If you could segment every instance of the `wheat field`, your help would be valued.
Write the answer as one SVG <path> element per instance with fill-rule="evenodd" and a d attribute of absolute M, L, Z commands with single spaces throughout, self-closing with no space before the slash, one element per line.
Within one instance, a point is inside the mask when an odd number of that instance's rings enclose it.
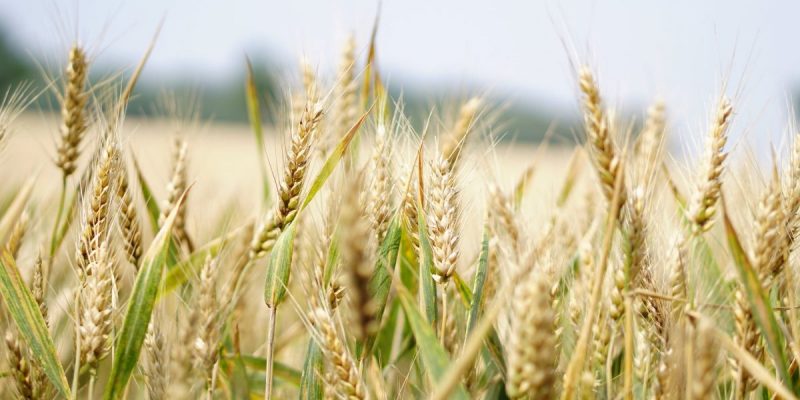
<path fill-rule="evenodd" d="M 1 325 L 5 340 L 0 372 L 2 398 L 206 399 L 291 398 L 314 399 L 476 398 L 493 399 L 795 399 L 800 392 L 798 296 L 796 240 L 800 234 L 800 141 L 789 138 L 764 167 L 730 151 L 737 101 L 716 92 L 699 158 L 676 159 L 666 145 L 671 136 L 669 105 L 655 100 L 635 124 L 613 112 L 591 66 L 580 63 L 573 74 L 581 120 L 575 145 L 521 145 L 498 140 L 499 115 L 479 94 L 433 112 L 425 127 L 414 127 L 404 113 L 402 100 L 389 97 L 382 83 L 373 42 L 360 60 L 349 40 L 336 71 L 300 70 L 276 125 L 262 124 L 263 105 L 252 74 L 245 81 L 251 126 L 199 122 L 189 109 L 161 118 L 125 118 L 125 108 L 148 56 L 128 79 L 94 82 L 87 73 L 92 66 L 81 43 L 65 50 L 66 63 L 55 80 L 61 112 L 53 115 L 28 108 L 36 91 L 25 85 L 7 94 L 0 110 L 0 163 Z"/>

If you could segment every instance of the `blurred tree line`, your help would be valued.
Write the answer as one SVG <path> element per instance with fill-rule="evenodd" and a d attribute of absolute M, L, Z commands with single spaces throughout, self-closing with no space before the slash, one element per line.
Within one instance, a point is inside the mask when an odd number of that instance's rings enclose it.
<path fill-rule="evenodd" d="M 180 102 L 190 102 L 196 106 L 200 118 L 206 120 L 232 122 L 247 122 L 247 112 L 244 90 L 245 76 L 243 59 L 241 72 L 225 79 L 200 86 L 196 83 L 172 80 L 167 82 L 155 82 L 147 78 L 147 69 L 128 108 L 129 115 L 165 116 L 159 108 L 159 99 L 169 94 Z M 540 141 L 554 119 L 562 122 L 556 126 L 555 135 L 571 140 L 570 132 L 574 127 L 574 117 L 567 117 L 546 112 L 535 104 L 511 103 L 499 97 L 486 99 L 490 117 L 500 123 L 493 125 L 498 130 L 492 133 L 495 137 L 520 141 Z M 390 85 L 390 93 L 394 98 L 403 97 L 406 112 L 416 129 L 421 130 L 432 108 L 451 110 L 463 96 L 447 88 L 416 87 L 412 85 Z M 43 88 L 46 84 L 43 74 L 38 70 L 34 61 L 10 40 L 10 36 L 0 26 L 0 89 L 2 93 L 24 82 L 32 82 L 35 88 Z M 267 123 L 275 122 L 275 115 L 287 109 L 284 105 L 287 94 L 282 88 L 282 77 L 291 76 L 291 71 L 266 57 L 254 59 L 254 71 L 259 92 L 267 109 L 262 115 Z M 54 111 L 58 103 L 53 92 L 46 90 L 34 104 L 34 110 Z M 96 64 L 90 70 L 90 81 L 97 82 L 118 74 L 119 70 Z M 62 71 L 47 71 L 50 76 L 59 77 Z"/>

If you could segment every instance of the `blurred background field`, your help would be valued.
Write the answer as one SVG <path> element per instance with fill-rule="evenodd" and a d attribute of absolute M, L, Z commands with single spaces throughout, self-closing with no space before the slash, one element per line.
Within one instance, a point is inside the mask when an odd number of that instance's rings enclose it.
<path fill-rule="evenodd" d="M 800 54 L 790 51 L 795 16 L 800 14 L 800 4 L 758 4 L 746 1 L 670 2 L 654 5 L 576 1 L 554 2 L 519 2 L 506 0 L 489 4 L 479 1 L 383 2 L 377 41 L 379 68 L 392 94 L 405 100 L 407 113 L 419 128 L 433 107 L 441 108 L 475 94 L 483 94 L 502 122 L 496 128 L 495 136 L 518 142 L 538 142 L 554 120 L 557 141 L 574 144 L 577 121 L 573 63 L 578 58 L 596 65 L 601 82 L 619 113 L 642 121 L 645 107 L 661 97 L 668 106 L 673 136 L 695 140 L 706 125 L 710 106 L 725 84 L 738 96 L 735 140 L 746 140 L 759 154 L 768 155 L 770 143 L 781 141 L 788 116 L 787 109 L 800 85 Z M 0 91 L 23 79 L 43 87 L 43 73 L 58 77 L 67 46 L 76 39 L 86 45 L 93 63 L 90 73 L 94 82 L 131 71 L 163 18 L 163 29 L 128 115 L 164 116 L 154 101 L 166 91 L 183 100 L 197 98 L 202 119 L 218 123 L 242 123 L 247 120 L 243 91 L 245 55 L 253 60 L 261 94 L 275 111 L 286 97 L 280 88 L 298 80 L 298 62 L 303 57 L 320 72 L 334 71 L 345 37 L 354 34 L 359 58 L 364 60 L 374 20 L 379 11 L 378 3 L 366 1 L 322 2 L 306 1 L 273 3 L 247 0 L 225 2 L 176 0 L 127 2 L 90 0 L 59 2 L 37 0 L 3 2 L 0 14 Z M 56 103 L 51 96 L 42 96 L 36 108 L 48 111 Z M 264 115 L 267 121 L 274 121 L 274 113 Z M 322 78 L 331 84 L 331 75 Z"/>

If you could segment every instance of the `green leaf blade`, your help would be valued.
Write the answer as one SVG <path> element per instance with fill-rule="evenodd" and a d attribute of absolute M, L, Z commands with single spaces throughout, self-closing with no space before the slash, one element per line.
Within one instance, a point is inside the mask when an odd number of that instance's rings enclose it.
<path fill-rule="evenodd" d="M 441 383 L 451 361 L 448 356 L 446 351 L 441 345 L 432 327 L 416 307 L 410 294 L 407 290 L 401 289 L 398 292 L 398 297 L 414 336 L 419 347 L 419 354 L 426 371 L 435 385 Z M 459 384 L 454 391 L 450 398 L 453 399 L 469 399 L 469 396 L 463 386 Z"/>
<path fill-rule="evenodd" d="M 70 398 L 70 392 L 69 385 L 57 355 L 54 344 L 38 306 L 22 278 L 14 260 L 8 252 L 3 251 L 0 272 L 0 291 L 10 315 L 16 324 L 21 336 L 31 350 L 38 363 L 42 366 L 47 377 L 58 391 L 60 395 L 66 398 Z"/>
<path fill-rule="evenodd" d="M 268 307 L 275 307 L 281 303 L 285 298 L 287 293 L 288 284 L 290 276 L 295 234 L 295 223 L 293 222 L 287 228 L 282 231 L 269 255 L 264 293 L 264 298 Z"/>
<path fill-rule="evenodd" d="M 104 395 L 104 399 L 110 400 L 120 398 L 125 391 L 133 371 L 137 365 L 141 350 L 157 299 L 164 269 L 168 261 L 171 241 L 171 233 L 178 211 L 186 197 L 187 190 L 183 194 L 157 234 L 143 258 L 142 267 L 137 274 L 128 304 L 123 323 L 116 345 L 112 367 Z"/>
<path fill-rule="evenodd" d="M 735 265 L 746 291 L 751 308 L 778 373 L 786 384 L 791 385 L 791 376 L 783 342 L 774 311 L 770 305 L 757 273 L 753 267 L 742 245 L 737 232 L 730 219 L 725 203 L 721 199 L 722 205 L 725 230 L 728 242 Z"/>

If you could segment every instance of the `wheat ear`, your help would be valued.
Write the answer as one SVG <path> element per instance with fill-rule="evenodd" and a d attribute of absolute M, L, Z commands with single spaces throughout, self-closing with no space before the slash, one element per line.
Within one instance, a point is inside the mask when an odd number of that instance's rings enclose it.
<path fill-rule="evenodd" d="M 711 398 L 716 388 L 716 366 L 718 355 L 718 348 L 715 339 L 715 335 L 708 319 L 701 319 L 697 325 L 695 331 L 695 346 L 696 352 L 695 363 L 691 380 L 691 389 L 692 399 L 707 399 Z"/>
<path fill-rule="evenodd" d="M 353 325 L 356 338 L 363 340 L 378 329 L 374 306 L 369 288 L 369 282 L 373 272 L 373 268 L 370 262 L 369 249 L 371 243 L 369 227 L 361 198 L 360 182 L 361 177 L 355 179 L 346 191 L 339 222 L 343 226 L 348 228 L 343 233 L 341 253 L 343 265 L 349 278 L 350 284 L 348 294 L 352 308 L 354 321 Z"/>
<path fill-rule="evenodd" d="M 459 111 L 458 117 L 454 125 L 441 143 L 441 151 L 445 156 L 453 169 L 457 169 L 457 164 L 460 157 L 466 140 L 469 134 L 473 130 L 474 122 L 483 103 L 482 98 L 475 97 L 470 99 L 462 105 Z"/>
<path fill-rule="evenodd" d="M 150 323 L 144 341 L 145 355 L 143 363 L 143 369 L 146 380 L 147 396 L 148 400 L 159 400 L 165 398 L 167 383 L 168 381 L 165 357 L 167 353 L 165 349 L 165 339 L 160 326 L 160 321 L 155 317 Z"/>
<path fill-rule="evenodd" d="M 611 202 L 614 191 L 614 185 L 621 172 L 619 167 L 621 162 L 613 138 L 608 115 L 606 114 L 598 86 L 590 69 L 584 67 L 579 72 L 578 80 L 580 89 L 583 94 L 583 109 L 585 130 L 590 146 L 592 158 L 601 184 L 602 191 L 607 201 Z M 620 204 L 625 204 L 626 197 L 624 190 L 620 193 Z"/>
<path fill-rule="evenodd" d="M 91 191 L 91 196 L 88 200 L 82 225 L 81 235 L 79 239 L 76 263 L 82 272 L 95 253 L 99 251 L 100 246 L 107 238 L 108 217 L 114 180 L 116 159 L 118 154 L 116 145 L 112 139 L 107 139 L 107 143 L 102 148 L 94 169 Z"/>
<path fill-rule="evenodd" d="M 200 273 L 200 278 L 197 301 L 193 311 L 199 314 L 193 319 L 199 321 L 199 327 L 193 345 L 193 356 L 196 364 L 201 370 L 205 378 L 205 383 L 209 396 L 214 392 L 212 378 L 219 356 L 219 328 L 218 324 L 219 308 L 216 291 L 217 271 L 217 260 L 208 256 Z"/>
<path fill-rule="evenodd" d="M 300 199 L 313 145 L 312 139 L 315 130 L 322 118 L 322 105 L 307 103 L 297 127 L 291 135 L 291 145 L 287 155 L 283 178 L 278 188 L 278 199 L 275 208 L 263 221 L 253 237 L 248 259 L 253 260 L 264 256 L 271 250 L 281 231 L 294 220 L 300 204 Z"/>
<path fill-rule="evenodd" d="M 5 337 L 5 341 L 7 349 L 7 353 L 8 363 L 11 369 L 11 375 L 14 379 L 14 385 L 17 391 L 19 398 L 24 399 L 34 399 L 34 393 L 31 378 L 30 362 L 22 345 L 15 334 L 11 330 L 7 330 Z"/>
<path fill-rule="evenodd" d="M 187 177 L 188 165 L 188 143 L 183 137 L 176 137 L 174 141 L 172 164 L 172 172 L 170 180 L 167 186 L 167 196 L 161 210 L 159 217 L 159 226 L 162 226 L 167 217 L 176 206 L 178 201 L 185 191 L 188 183 Z M 186 231 L 185 226 L 186 204 L 185 203 L 178 209 L 172 231 L 172 233 L 177 241 L 186 247 L 190 252 L 193 251 L 193 245 Z"/>
<path fill-rule="evenodd" d="M 712 219 L 716 210 L 721 191 L 722 175 L 727 154 L 724 150 L 725 145 L 727 141 L 728 127 L 732 116 L 733 110 L 731 103 L 727 98 L 722 98 L 719 103 L 716 112 L 707 140 L 703 171 L 688 208 L 688 215 L 693 224 L 694 233 L 707 231 L 711 226 Z"/>
<path fill-rule="evenodd" d="M 88 95 L 86 91 L 88 63 L 84 50 L 76 44 L 71 47 L 66 73 L 64 93 L 61 99 L 62 124 L 60 130 L 60 141 L 57 148 L 56 164 L 66 178 L 75 172 L 76 167 L 75 163 L 80 154 L 80 145 L 88 125 L 85 111 Z"/>
<path fill-rule="evenodd" d="M 323 350 L 323 353 L 333 369 L 333 380 L 339 396 L 353 400 L 366 399 L 367 397 L 361 378 L 361 375 L 351 355 L 340 339 L 330 314 L 325 310 L 321 308 L 315 308 L 309 312 L 309 317 L 314 327 L 317 331 L 316 339 Z"/>
<path fill-rule="evenodd" d="M 86 276 L 80 288 L 80 308 L 78 322 L 78 332 L 80 336 L 80 350 L 81 364 L 89 367 L 91 375 L 95 373 L 99 362 L 107 355 L 110 349 L 111 341 L 110 337 L 114 311 L 112 299 L 114 295 L 114 267 L 106 243 L 103 243 L 96 253 L 92 254 L 85 269 Z"/>
<path fill-rule="evenodd" d="M 456 268 L 459 252 L 458 246 L 459 236 L 457 205 L 457 199 L 458 191 L 456 186 L 454 174 L 449 163 L 442 153 L 431 165 L 432 173 L 429 204 L 428 227 L 433 254 L 434 268 L 434 278 L 441 283 L 446 283 Z"/>
<path fill-rule="evenodd" d="M 27 211 L 23 211 L 13 228 L 9 236 L 5 245 L 5 250 L 15 259 L 16 259 L 24 238 L 28 230 L 29 218 Z"/>
<path fill-rule="evenodd" d="M 378 244 L 382 243 L 387 230 L 393 207 L 392 194 L 393 189 L 392 174 L 391 151 L 391 145 L 385 124 L 381 122 L 376 128 L 375 141 L 372 158 L 370 187 L 368 205 L 369 213 L 372 224 L 372 228 Z"/>
<path fill-rule="evenodd" d="M 506 350 L 507 354 L 508 376 L 506 383 L 506 390 L 511 399 L 527 398 L 549 399 L 554 397 L 555 370 L 557 359 L 555 328 L 555 315 L 549 294 L 552 285 L 548 284 L 544 274 L 539 274 L 535 271 L 523 283 L 517 286 L 512 300 L 511 335 Z"/>
<path fill-rule="evenodd" d="M 119 204 L 119 210 L 117 222 L 120 229 L 123 242 L 124 251 L 127 258 L 131 265 L 138 270 L 140 259 L 142 255 L 142 233 L 137 210 L 130 189 L 126 169 L 120 166 L 117 176 L 117 182 L 116 193 Z"/>

